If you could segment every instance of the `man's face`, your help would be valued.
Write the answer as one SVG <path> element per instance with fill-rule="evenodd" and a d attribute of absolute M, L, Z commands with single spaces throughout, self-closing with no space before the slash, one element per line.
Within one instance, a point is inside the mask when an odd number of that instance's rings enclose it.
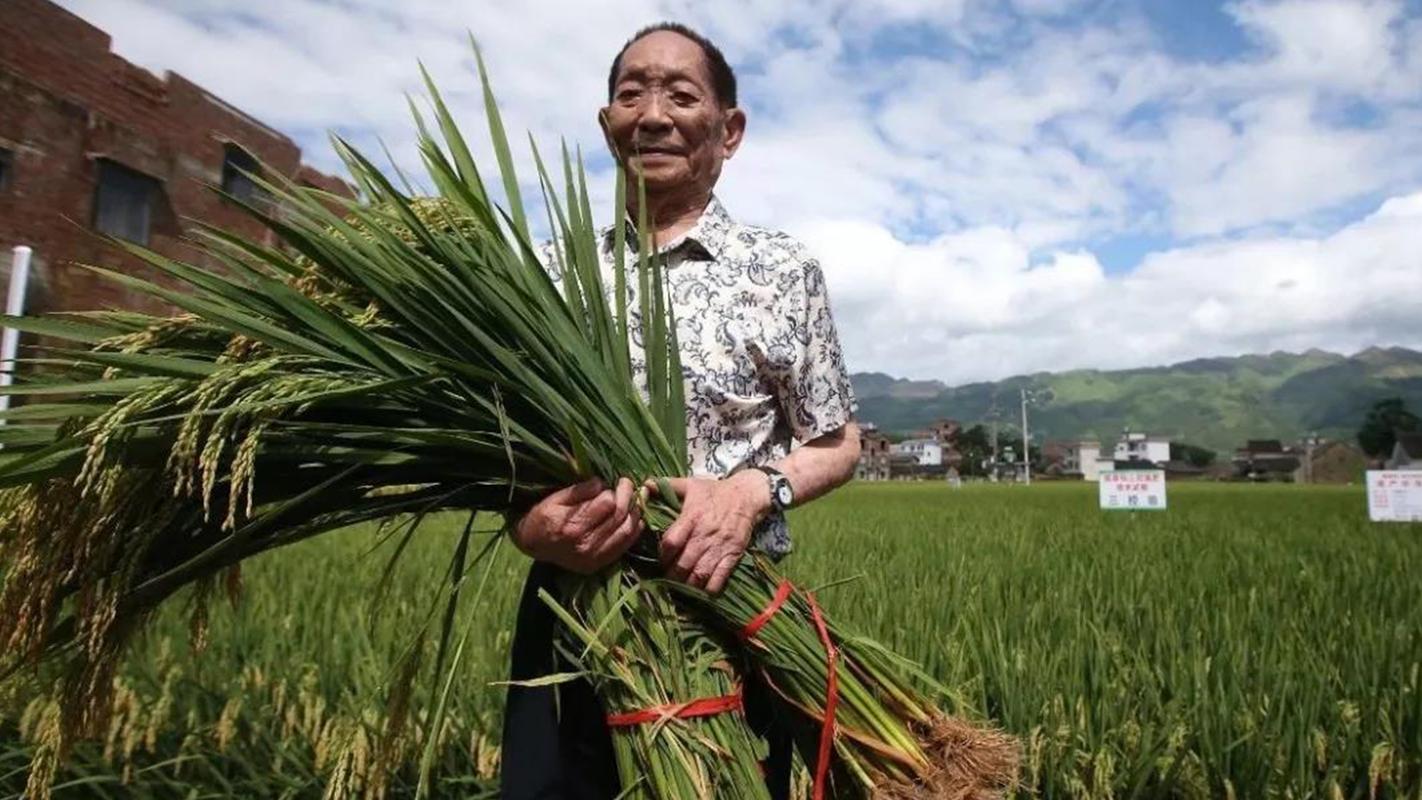
<path fill-rule="evenodd" d="M 693 190 L 710 191 L 719 176 L 722 163 L 737 150 L 744 130 L 745 116 L 739 109 L 722 109 L 716 96 L 704 56 L 698 44 L 676 33 L 663 31 L 647 35 L 630 46 L 622 56 L 610 104 L 603 111 L 608 134 L 626 166 L 643 174 L 649 195 Z"/>

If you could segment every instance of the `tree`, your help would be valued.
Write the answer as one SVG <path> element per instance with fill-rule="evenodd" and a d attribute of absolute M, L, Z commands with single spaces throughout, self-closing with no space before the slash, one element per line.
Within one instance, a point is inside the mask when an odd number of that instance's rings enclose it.
<path fill-rule="evenodd" d="M 1172 442 L 1170 446 L 1170 459 L 1176 461 L 1183 461 L 1195 467 L 1202 469 L 1209 467 L 1215 462 L 1217 455 L 1215 451 L 1192 444 Z"/>
<path fill-rule="evenodd" d="M 983 466 L 992 459 L 991 434 L 983 424 L 977 424 L 958 433 L 955 442 L 958 451 L 962 456 L 962 462 L 959 468 L 960 474 L 967 476 L 986 476 L 990 470 Z M 999 433 L 998 446 L 998 458 L 1003 460 L 1008 449 L 1012 449 L 1014 463 L 1020 463 L 1022 439 L 1019 433 L 1006 430 Z M 1034 472 L 1042 468 L 1040 447 L 1034 444 L 1031 451 L 1031 457 Z"/>
<path fill-rule="evenodd" d="M 1364 452 L 1373 457 L 1388 457 L 1394 448 L 1397 432 L 1412 432 L 1422 429 L 1422 420 L 1408 410 L 1404 400 L 1398 396 L 1377 401 L 1367 413 L 1357 435 L 1358 442 Z"/>
<path fill-rule="evenodd" d="M 1022 447 L 1023 441 L 1019 431 L 1010 435 L 1005 434 L 1000 437 L 1000 445 L 1004 450 L 1010 448 L 1013 454 L 1013 463 L 1022 463 Z M 1045 466 L 1043 462 L 1041 447 L 1033 442 L 1028 456 L 1034 472 L 1041 472 Z"/>
<path fill-rule="evenodd" d="M 960 473 L 964 475 L 981 476 L 987 474 L 982 464 L 991 457 L 991 445 L 989 433 L 980 423 L 960 432 L 957 438 L 957 447 L 963 458 L 960 468 Z"/>

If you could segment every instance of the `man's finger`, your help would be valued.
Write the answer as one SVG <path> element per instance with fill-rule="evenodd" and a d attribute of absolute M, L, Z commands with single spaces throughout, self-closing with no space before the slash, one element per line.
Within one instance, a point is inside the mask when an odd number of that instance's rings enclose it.
<path fill-rule="evenodd" d="M 637 541 L 642 529 L 640 517 L 635 506 L 627 515 L 619 526 L 603 541 L 599 545 L 593 556 L 594 561 L 599 569 L 618 559 Z"/>
<path fill-rule="evenodd" d="M 693 573 L 707 553 L 711 545 L 706 536 L 691 536 L 672 568 L 667 573 L 675 579 L 690 583 Z M 708 578 L 715 563 L 706 564 L 705 573 L 701 577 L 702 584 Z"/>
<path fill-rule="evenodd" d="M 616 508 L 619 514 L 625 514 L 631 505 L 635 493 L 635 489 L 632 482 L 629 478 L 623 477 L 618 482 L 615 488 L 615 494 Z"/>
<path fill-rule="evenodd" d="M 618 483 L 614 492 L 604 494 L 611 494 L 613 506 L 611 510 L 591 531 L 588 535 L 594 549 L 600 548 L 601 544 L 600 540 L 607 538 L 617 531 L 626 519 L 633 508 L 632 499 L 634 493 L 632 481 L 623 477 Z"/>
<path fill-rule="evenodd" d="M 724 589 L 730 577 L 738 565 L 743 554 L 739 553 L 733 553 L 725 556 L 715 568 L 706 586 L 706 591 L 712 595 L 719 595 Z"/>
<path fill-rule="evenodd" d="M 718 566 L 723 557 L 716 548 L 706 548 L 689 570 L 685 580 L 687 584 L 699 589 L 706 589 Z"/>
<path fill-rule="evenodd" d="M 595 550 L 600 546 L 601 542 L 612 535 L 625 521 L 628 513 L 619 509 L 614 505 L 606 515 L 601 518 L 598 522 L 583 534 L 588 550 Z"/>
<path fill-rule="evenodd" d="M 661 563 L 665 569 L 674 565 L 681 556 L 694 522 L 694 518 L 691 513 L 683 513 L 668 527 L 661 537 L 659 551 Z"/>
<path fill-rule="evenodd" d="M 659 481 L 665 481 L 668 486 L 678 499 L 685 499 L 692 479 L 682 477 L 672 477 L 668 478 L 648 478 L 643 485 L 651 496 L 656 496 L 661 494 Z"/>
<path fill-rule="evenodd" d="M 585 535 L 603 525 L 616 511 L 616 499 L 611 491 L 605 490 L 603 492 L 577 506 L 568 517 L 563 527 L 564 534 Z"/>
<path fill-rule="evenodd" d="M 547 497 L 548 501 L 561 505 L 572 506 L 580 505 L 595 497 L 605 489 L 602 479 L 595 477 L 586 481 L 569 486 L 554 492 Z"/>

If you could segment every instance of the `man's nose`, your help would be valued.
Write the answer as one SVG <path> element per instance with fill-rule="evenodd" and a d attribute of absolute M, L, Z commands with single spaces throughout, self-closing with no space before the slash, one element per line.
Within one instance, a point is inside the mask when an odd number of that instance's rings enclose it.
<path fill-rule="evenodd" d="M 650 131 L 659 131 L 671 127 L 672 121 L 667 109 L 666 100 L 662 92 L 649 92 L 643 105 L 638 121 L 639 128 Z"/>

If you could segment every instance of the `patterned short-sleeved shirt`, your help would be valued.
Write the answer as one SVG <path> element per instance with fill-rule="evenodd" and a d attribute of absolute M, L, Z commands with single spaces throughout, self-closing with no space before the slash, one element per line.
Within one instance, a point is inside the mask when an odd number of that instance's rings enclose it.
<path fill-rule="evenodd" d="M 683 236 L 661 247 L 677 324 L 687 403 L 688 445 L 691 475 L 722 477 L 744 466 L 768 464 L 785 457 L 794 445 L 836 430 L 850 421 L 857 407 L 831 313 L 821 267 L 799 242 L 786 234 L 735 222 L 714 196 L 695 226 Z M 774 513 L 758 526 L 753 546 L 778 558 L 792 549 L 785 517 Z M 645 360 L 642 354 L 636 280 L 627 281 L 634 369 L 640 382 L 645 380 Z M 602 265 L 611 291 L 613 230 L 609 227 L 601 233 Z M 629 248 L 636 248 L 636 235 L 628 236 Z"/>

